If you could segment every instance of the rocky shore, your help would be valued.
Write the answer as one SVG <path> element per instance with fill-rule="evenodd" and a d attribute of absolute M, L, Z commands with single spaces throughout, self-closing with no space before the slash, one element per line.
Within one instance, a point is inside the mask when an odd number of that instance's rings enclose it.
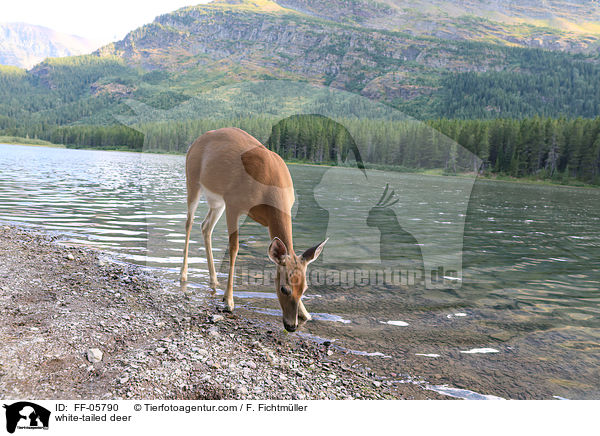
<path fill-rule="evenodd" d="M 221 312 L 222 304 L 215 298 L 205 298 L 201 306 L 186 297 L 186 292 L 173 290 L 173 285 L 137 266 L 113 262 L 97 250 L 62 245 L 58 236 L 7 226 L 0 226 L 0 391 L 1 399 L 256 399 L 424 399 L 441 397 L 416 385 L 394 383 L 372 372 L 368 367 L 325 343 L 320 344 L 295 334 L 286 334 L 281 325 L 252 317 L 252 313 L 238 310 L 233 314 Z"/>

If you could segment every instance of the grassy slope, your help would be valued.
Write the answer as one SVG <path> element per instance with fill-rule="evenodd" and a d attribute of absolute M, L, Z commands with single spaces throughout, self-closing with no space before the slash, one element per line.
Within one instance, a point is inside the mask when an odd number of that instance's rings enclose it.
<path fill-rule="evenodd" d="M 65 148 L 65 145 L 55 144 L 44 140 L 27 138 L 11 136 L 0 136 L 0 144 L 26 145 L 41 146 L 53 147 L 58 148 Z"/>

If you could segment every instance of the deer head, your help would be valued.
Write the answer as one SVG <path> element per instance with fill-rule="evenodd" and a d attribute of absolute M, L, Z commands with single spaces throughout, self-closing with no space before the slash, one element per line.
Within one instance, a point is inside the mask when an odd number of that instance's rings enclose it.
<path fill-rule="evenodd" d="M 370 227 L 376 227 L 380 228 L 387 225 L 391 218 L 395 220 L 396 216 L 391 207 L 399 201 L 399 199 L 393 200 L 395 193 L 393 190 L 389 193 L 389 184 L 387 184 L 382 195 L 377 203 L 369 212 L 367 219 L 367 225 Z"/>
<path fill-rule="evenodd" d="M 306 272 L 308 264 L 316 260 L 322 251 L 327 239 L 321 243 L 305 251 L 301 256 L 297 256 L 294 252 L 288 252 L 287 248 L 283 242 L 279 238 L 275 237 L 270 244 L 268 251 L 268 256 L 277 266 L 277 273 L 275 283 L 277 296 L 281 306 L 283 314 L 283 320 L 284 328 L 290 332 L 294 332 L 298 326 L 299 308 L 300 310 L 300 315 L 305 318 L 308 316 L 301 302 L 301 299 L 307 287 L 306 280 Z"/>

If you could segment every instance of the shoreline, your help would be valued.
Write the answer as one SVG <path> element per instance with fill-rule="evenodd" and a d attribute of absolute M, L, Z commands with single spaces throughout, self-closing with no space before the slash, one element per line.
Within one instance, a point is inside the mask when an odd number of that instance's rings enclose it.
<path fill-rule="evenodd" d="M 596 185 L 587 184 L 583 182 L 565 183 L 559 183 L 546 179 L 539 179 L 517 178 L 500 174 L 482 175 L 473 176 L 473 172 L 452 174 L 443 174 L 443 169 L 428 169 L 407 171 L 404 169 L 398 171 L 387 169 L 378 169 L 376 164 L 368 164 L 375 167 L 365 169 L 376 171 L 391 171 L 400 173 L 433 177 L 472 179 L 477 180 L 509 183 L 530 185 L 560 187 L 587 189 L 600 189 L 600 186 Z M 186 153 L 158 151 L 142 151 L 114 148 L 103 149 L 83 146 L 71 148 L 65 145 L 49 143 L 45 144 L 30 144 L 24 143 L 12 142 L 5 145 L 15 145 L 66 149 L 96 151 L 122 152 L 131 153 L 143 153 L 173 156 L 185 156 Z M 336 166 L 328 164 L 309 163 L 296 161 L 284 161 L 288 165 L 302 165 L 337 168 L 351 168 L 344 166 Z M 3 144 L 2 139 L 0 136 L 0 144 Z"/>
<path fill-rule="evenodd" d="M 138 266 L 112 262 L 98 249 L 63 245 L 58 234 L 0 224 L 0 304 L 5 315 L 0 321 L 0 390 L 2 399 L 261 399 L 297 400 L 314 399 L 451 399 L 413 384 L 397 384 L 368 369 L 368 358 L 361 359 L 294 334 L 286 334 L 279 324 L 254 317 L 250 311 L 239 308 L 232 314 L 224 313 L 219 299 L 211 296 L 202 297 L 201 305 L 192 302 L 187 291 L 173 288 L 171 284 Z M 88 351 L 96 348 L 103 352 L 102 361 L 89 361 Z"/>

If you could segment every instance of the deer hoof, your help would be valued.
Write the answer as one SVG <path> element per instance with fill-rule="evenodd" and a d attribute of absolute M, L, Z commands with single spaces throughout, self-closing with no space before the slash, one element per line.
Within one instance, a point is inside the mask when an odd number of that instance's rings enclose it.
<path fill-rule="evenodd" d="M 224 300 L 225 304 L 225 311 L 229 312 L 233 312 L 234 308 L 234 304 L 233 301 L 229 302 Z"/>
<path fill-rule="evenodd" d="M 304 314 L 299 313 L 298 315 L 300 319 L 305 320 L 303 321 L 308 321 L 312 320 L 312 316 L 308 313 Z"/>

